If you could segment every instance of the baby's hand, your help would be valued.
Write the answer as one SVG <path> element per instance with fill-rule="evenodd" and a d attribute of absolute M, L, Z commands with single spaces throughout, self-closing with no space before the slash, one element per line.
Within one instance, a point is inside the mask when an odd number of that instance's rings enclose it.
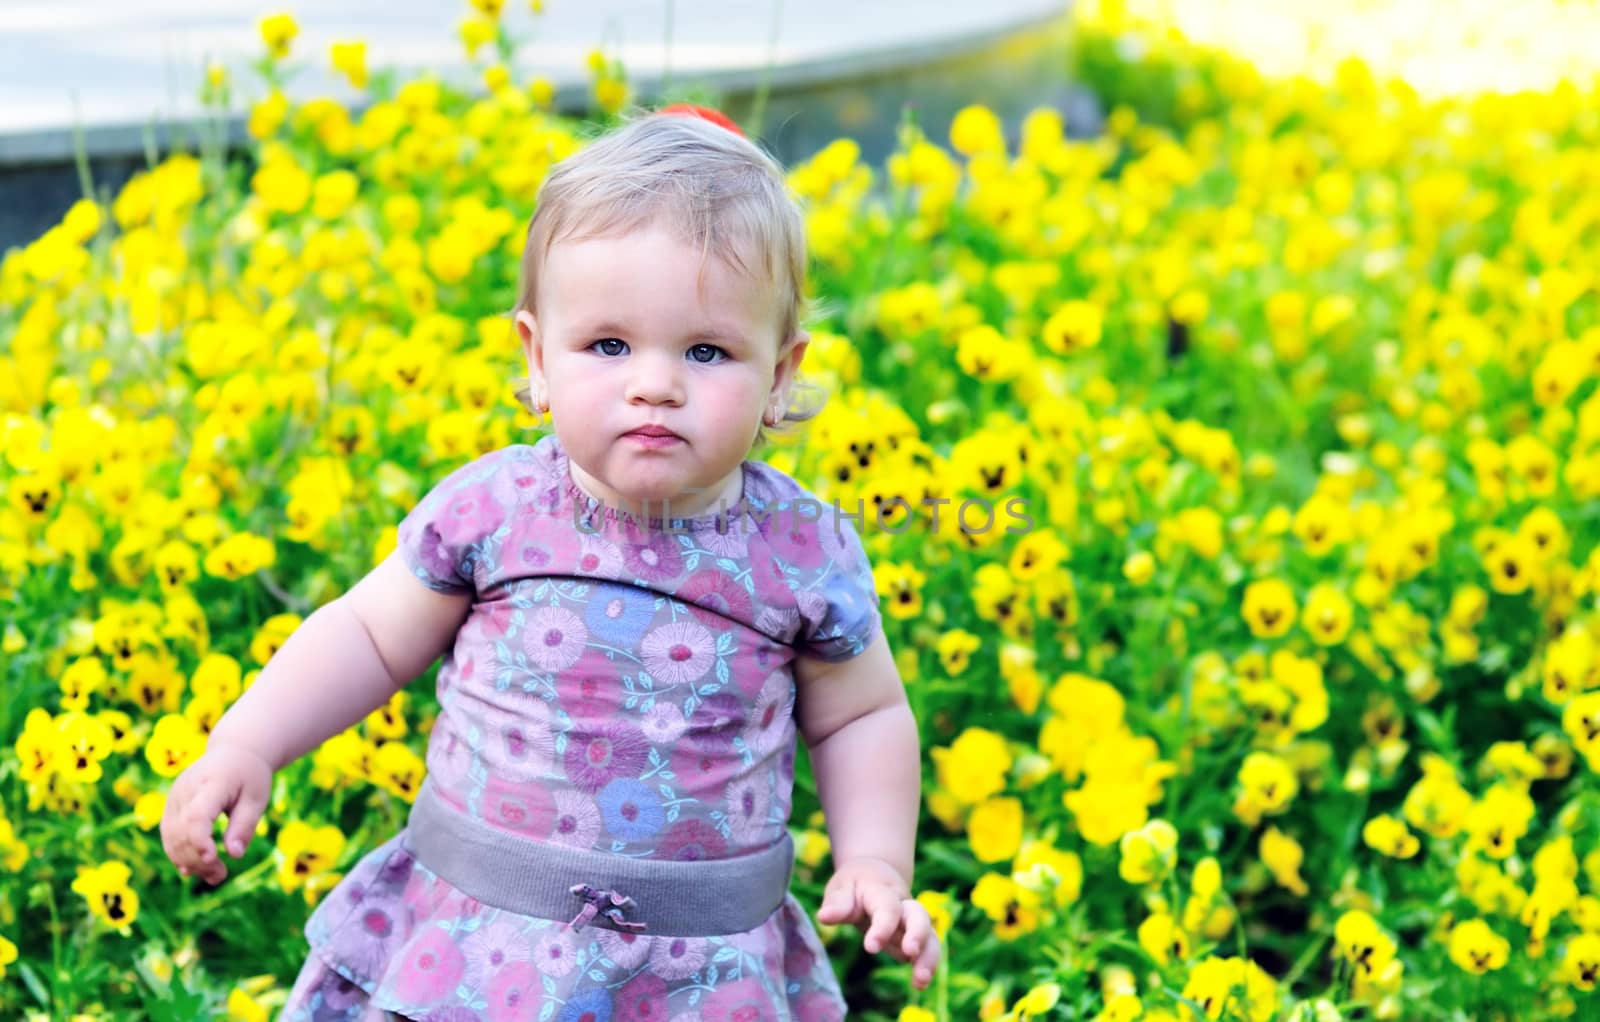
<path fill-rule="evenodd" d="M 220 813 L 229 815 L 225 842 L 234 859 L 243 856 L 270 795 L 272 771 L 268 763 L 255 754 L 241 749 L 215 748 L 209 750 L 177 778 L 168 794 L 161 826 L 164 849 L 183 876 L 197 874 L 214 886 L 227 877 L 227 869 L 219 857 L 213 837 L 213 824 Z"/>
<path fill-rule="evenodd" d="M 817 921 L 829 925 L 851 924 L 865 930 L 864 947 L 871 954 L 886 948 L 892 956 L 903 962 L 914 962 L 913 983 L 917 990 L 925 989 L 932 980 L 940 955 L 940 944 L 927 910 L 911 896 L 900 873 L 885 860 L 861 856 L 841 863 L 826 886 L 823 901 L 817 913 Z"/>

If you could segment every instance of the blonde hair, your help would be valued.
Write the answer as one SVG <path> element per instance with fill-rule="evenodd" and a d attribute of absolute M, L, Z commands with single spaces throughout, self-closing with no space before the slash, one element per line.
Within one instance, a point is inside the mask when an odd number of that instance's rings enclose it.
<path fill-rule="evenodd" d="M 552 247 L 560 241 L 614 236 L 649 225 L 662 226 L 702 252 L 702 261 L 712 255 L 740 273 L 773 281 L 780 293 L 779 345 L 797 332 L 805 304 L 806 253 L 803 218 L 778 162 L 748 138 L 695 114 L 647 114 L 636 117 L 552 166 L 539 190 L 522 257 L 516 309 L 535 312 L 540 273 Z M 778 425 L 810 419 L 821 410 L 815 386 L 797 381 Z M 516 396 L 529 407 L 529 389 L 525 378 Z M 764 424 L 758 439 L 767 439 L 769 427 Z"/>

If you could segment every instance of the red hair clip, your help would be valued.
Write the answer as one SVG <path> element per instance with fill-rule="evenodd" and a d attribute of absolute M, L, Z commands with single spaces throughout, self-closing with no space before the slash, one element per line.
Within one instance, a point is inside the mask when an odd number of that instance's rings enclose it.
<path fill-rule="evenodd" d="M 670 105 L 661 109 L 656 112 L 665 115 L 695 116 L 716 124 L 736 134 L 745 135 L 736 122 L 719 111 L 699 105 L 684 103 Z"/>

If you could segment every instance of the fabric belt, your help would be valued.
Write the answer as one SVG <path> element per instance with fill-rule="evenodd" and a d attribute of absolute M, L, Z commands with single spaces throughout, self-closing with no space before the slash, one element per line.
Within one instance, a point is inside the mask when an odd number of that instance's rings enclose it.
<path fill-rule="evenodd" d="M 410 811 L 407 839 L 419 862 L 459 890 L 485 904 L 526 915 L 569 921 L 574 930 L 592 926 L 650 936 L 713 936 L 743 932 L 760 926 L 786 899 L 794 863 L 794 843 L 786 829 L 779 841 L 756 853 L 729 858 L 690 861 L 635 858 L 525 838 L 478 820 L 450 806 L 425 780 Z"/>

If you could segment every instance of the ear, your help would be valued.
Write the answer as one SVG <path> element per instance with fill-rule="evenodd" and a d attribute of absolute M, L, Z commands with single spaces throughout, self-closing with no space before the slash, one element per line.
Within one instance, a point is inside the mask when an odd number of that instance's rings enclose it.
<path fill-rule="evenodd" d="M 541 336 L 538 324 L 531 311 L 522 308 L 515 313 L 515 327 L 520 340 L 528 367 L 531 386 L 538 387 L 544 384 L 544 374 L 542 354 Z"/>
<path fill-rule="evenodd" d="M 786 404 L 787 396 L 800 366 L 811 337 L 807 331 L 800 329 L 790 336 L 781 348 L 774 369 L 774 380 L 769 396 L 769 402 L 776 401 L 781 408 Z"/>

